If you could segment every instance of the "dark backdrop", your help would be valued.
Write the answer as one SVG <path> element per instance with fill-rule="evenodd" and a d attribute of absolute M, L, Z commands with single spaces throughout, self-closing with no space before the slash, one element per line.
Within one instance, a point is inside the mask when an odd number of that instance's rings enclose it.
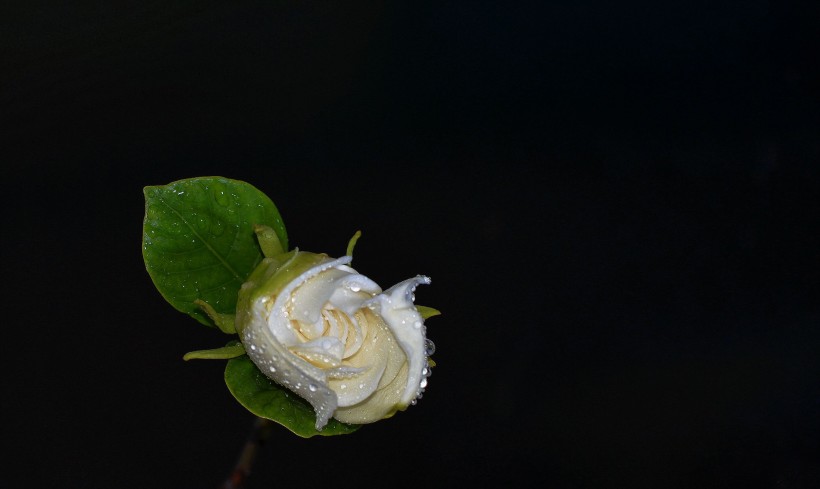
<path fill-rule="evenodd" d="M 221 383 L 223 362 L 181 362 L 183 352 L 220 345 L 223 337 L 170 308 L 154 289 L 141 261 L 142 187 L 194 176 L 220 175 L 250 182 L 272 197 L 284 217 L 294 246 L 339 255 L 355 229 L 365 233 L 357 248 L 357 268 L 385 286 L 421 272 L 434 283 L 418 291 L 419 302 L 444 311 L 428 323 L 438 366 L 420 405 L 349 436 L 303 440 L 277 428 L 254 468 L 249 487 L 520 486 L 531 480 L 556 488 L 820 487 L 820 302 L 819 298 L 820 148 L 817 8 L 759 1 L 647 2 L 403 2 L 144 0 L 136 2 L 28 2 L 2 7 L 0 36 L 3 187 L 4 344 L 2 385 L 4 480 L 11 487 L 216 487 L 232 466 L 253 420 Z"/>

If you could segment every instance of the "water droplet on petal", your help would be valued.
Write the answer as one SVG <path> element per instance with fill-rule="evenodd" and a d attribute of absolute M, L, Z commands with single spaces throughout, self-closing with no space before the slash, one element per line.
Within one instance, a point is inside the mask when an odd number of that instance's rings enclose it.
<path fill-rule="evenodd" d="M 428 339 L 425 339 L 425 353 L 428 357 L 433 355 L 434 354 L 436 349 L 435 345 L 432 340 Z"/>
<path fill-rule="evenodd" d="M 318 387 L 314 384 L 309 384 L 309 386 L 308 387 L 311 392 L 316 392 L 317 388 Z"/>

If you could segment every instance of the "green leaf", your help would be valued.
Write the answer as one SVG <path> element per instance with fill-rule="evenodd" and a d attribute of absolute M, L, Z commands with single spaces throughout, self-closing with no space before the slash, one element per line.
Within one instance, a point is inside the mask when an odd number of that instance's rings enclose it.
<path fill-rule="evenodd" d="M 262 254 L 253 230 L 254 225 L 267 225 L 275 230 L 283 247 L 287 250 L 287 234 L 278 210 L 266 195 L 248 183 L 221 177 L 198 177 L 178 181 L 162 186 L 148 186 L 144 190 L 146 208 L 143 229 L 143 256 L 148 273 L 162 296 L 175 308 L 190 315 L 203 324 L 214 326 L 207 314 L 194 303 L 198 300 L 206 301 L 218 313 L 234 315 L 239 288 L 249 274 L 262 259 Z"/>
<path fill-rule="evenodd" d="M 257 416 L 275 421 L 300 436 L 306 438 L 317 435 L 325 436 L 347 434 L 356 430 L 361 426 L 345 424 L 333 419 L 320 431 L 315 429 L 315 413 L 311 405 L 299 396 L 280 386 L 262 374 L 246 355 L 228 361 L 225 372 L 225 381 L 232 394 L 244 407 Z"/>

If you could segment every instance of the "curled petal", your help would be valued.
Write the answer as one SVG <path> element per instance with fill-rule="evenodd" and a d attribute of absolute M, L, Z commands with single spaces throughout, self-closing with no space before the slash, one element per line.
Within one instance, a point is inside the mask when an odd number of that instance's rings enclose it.
<path fill-rule="evenodd" d="M 413 304 L 413 293 L 419 284 L 428 284 L 432 281 L 427 276 L 418 276 L 399 283 L 374 298 L 368 305 L 375 305 L 406 355 L 409 362 L 407 383 L 401 397 L 401 405 L 406 406 L 418 396 L 421 382 L 423 378 L 422 370 L 427 366 L 427 356 L 425 350 L 426 330 L 423 319 Z"/>
<path fill-rule="evenodd" d="M 407 407 L 423 391 L 428 365 L 424 320 L 413 304 L 413 292 L 418 285 L 431 283 L 429 278 L 420 276 L 404 281 L 385 291 L 370 279 L 350 267 L 351 256 L 334 259 L 322 255 L 296 251 L 265 259 L 253 273 L 240 292 L 236 326 L 249 357 L 265 375 L 307 400 L 316 410 L 316 428 L 321 429 L 332 416 L 343 422 L 362 424 L 379 420 Z"/>

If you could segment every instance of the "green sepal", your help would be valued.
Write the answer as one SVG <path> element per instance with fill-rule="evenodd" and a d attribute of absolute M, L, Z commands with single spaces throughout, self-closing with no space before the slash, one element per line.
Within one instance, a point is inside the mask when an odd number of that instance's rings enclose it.
<path fill-rule="evenodd" d="M 348 246 L 347 244 L 346 256 L 348 256 L 352 257 L 355 246 L 361 235 L 362 234 L 360 230 L 357 230 L 349 241 Z"/>
<path fill-rule="evenodd" d="M 236 334 L 235 323 L 235 314 L 227 314 L 219 313 L 212 308 L 209 304 L 204 301 L 198 299 L 193 302 L 202 309 L 211 319 L 221 331 L 227 334 Z"/>
<path fill-rule="evenodd" d="M 424 320 L 425 320 L 431 317 L 440 315 L 441 313 L 440 311 L 434 308 L 420 305 L 416 305 L 415 307 Z"/>
<path fill-rule="evenodd" d="M 286 251 L 281 242 L 274 229 L 266 225 L 256 224 L 254 228 L 261 249 L 265 257 L 273 257 L 281 254 Z"/>
<path fill-rule="evenodd" d="M 222 360 L 235 358 L 246 354 L 243 344 L 236 342 L 232 342 L 232 344 L 219 348 L 204 350 L 199 350 L 186 353 L 182 359 L 186 361 L 194 359 L 211 359 Z"/>

